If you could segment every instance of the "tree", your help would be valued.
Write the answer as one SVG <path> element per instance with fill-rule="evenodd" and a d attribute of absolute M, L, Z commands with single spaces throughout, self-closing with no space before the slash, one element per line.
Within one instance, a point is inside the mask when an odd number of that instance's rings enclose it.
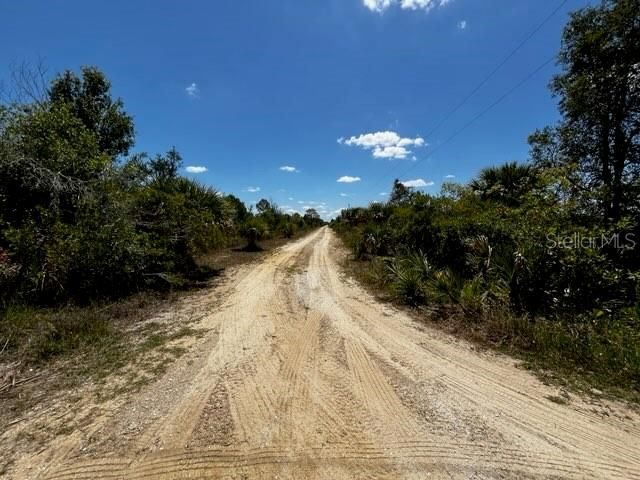
<path fill-rule="evenodd" d="M 397 179 L 395 179 L 393 185 L 391 193 L 389 199 L 389 203 L 394 204 L 402 203 L 410 198 L 411 194 L 411 190 L 402 183 Z"/>
<path fill-rule="evenodd" d="M 605 222 L 615 222 L 630 210 L 638 208 L 638 181 L 640 169 L 640 3 L 636 0 L 604 0 L 599 6 L 587 7 L 573 13 L 564 33 L 559 60 L 564 71 L 553 79 L 551 89 L 560 100 L 559 104 L 563 119 L 559 127 L 558 140 L 566 162 L 576 162 L 585 188 L 594 190 Z"/>
<path fill-rule="evenodd" d="M 500 166 L 494 166 L 485 168 L 480 172 L 479 176 L 470 183 L 471 189 L 480 194 L 481 198 L 489 200 L 494 200 L 514 207 L 520 203 L 520 197 L 532 187 L 535 179 L 534 173 L 531 167 L 527 165 L 519 164 L 515 162 L 509 162 Z"/>
<path fill-rule="evenodd" d="M 256 204 L 256 208 L 259 214 L 263 214 L 267 212 L 272 208 L 271 204 L 268 200 L 264 199 L 262 199 Z"/>
<path fill-rule="evenodd" d="M 305 211 L 304 219 L 308 222 L 313 225 L 317 223 L 321 220 L 320 216 L 316 209 L 312 208 L 310 208 Z"/>
<path fill-rule="evenodd" d="M 84 66 L 81 70 L 81 78 L 71 71 L 66 71 L 53 80 L 49 93 L 49 98 L 52 103 L 62 103 L 68 105 L 75 117 L 79 119 L 89 131 L 93 132 L 96 136 L 100 149 L 115 159 L 118 155 L 126 155 L 134 142 L 134 130 L 133 119 L 123 109 L 123 103 L 121 99 L 113 99 L 110 92 L 111 84 L 103 73 L 95 67 Z"/>
<path fill-rule="evenodd" d="M 38 219 L 41 228 L 43 224 L 41 212 L 46 210 L 48 219 L 63 211 L 69 216 L 75 213 L 78 201 L 92 183 L 100 179 L 109 163 L 109 158 L 100 152 L 95 137 L 70 111 L 65 104 L 45 104 L 33 108 L 11 113 L 0 133 L 0 206 L 4 220 L 14 226 L 32 218 Z"/>
<path fill-rule="evenodd" d="M 243 202 L 237 197 L 230 194 L 225 196 L 225 200 L 229 205 L 232 210 L 233 219 L 236 224 L 244 223 L 249 216 L 249 212 L 247 208 Z"/>
<path fill-rule="evenodd" d="M 155 158 L 150 161 L 148 165 L 150 174 L 153 179 L 158 182 L 165 182 L 177 178 L 179 169 L 182 164 L 182 158 L 174 146 L 164 155 L 157 154 Z"/>

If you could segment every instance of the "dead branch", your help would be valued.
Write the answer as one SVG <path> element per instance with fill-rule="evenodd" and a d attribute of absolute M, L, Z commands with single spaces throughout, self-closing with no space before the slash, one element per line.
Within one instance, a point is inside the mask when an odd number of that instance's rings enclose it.
<path fill-rule="evenodd" d="M 38 59 L 35 63 L 24 61 L 17 63 L 13 63 L 10 67 L 11 72 L 9 77 L 11 88 L 4 87 L 0 93 L 0 100 L 5 103 L 10 104 L 22 104 L 31 103 L 40 106 L 45 103 L 48 95 L 48 72 L 42 59 Z"/>

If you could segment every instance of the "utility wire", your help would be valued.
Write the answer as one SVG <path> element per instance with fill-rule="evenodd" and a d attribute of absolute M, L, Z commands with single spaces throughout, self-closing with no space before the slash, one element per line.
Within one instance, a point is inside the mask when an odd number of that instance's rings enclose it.
<path fill-rule="evenodd" d="M 425 135 L 428 137 L 430 136 L 436 131 L 454 114 L 484 86 L 520 49 L 539 31 L 569 0 L 563 0 L 548 16 L 503 59 L 466 97 L 451 110 L 450 110 L 440 122 Z"/>
<path fill-rule="evenodd" d="M 413 164 L 411 167 L 404 171 L 401 175 L 405 175 L 416 167 L 458 136 L 487 113 L 518 89 L 548 65 L 554 61 L 556 57 L 554 55 L 539 66 L 509 90 L 465 124 L 450 136 L 443 142 L 429 152 L 429 154 Z"/>
<path fill-rule="evenodd" d="M 518 44 L 470 93 L 443 117 L 441 121 L 434 127 L 426 133 L 427 139 L 440 128 L 486 84 L 517 52 L 541 30 L 544 25 L 560 11 L 569 0 L 562 0 L 559 5 Z M 386 178 L 398 167 L 393 167 L 383 176 Z M 435 151 L 434 149 L 427 157 L 431 156 Z M 512 92 L 510 91 L 504 96 L 507 96 Z M 495 106 L 493 104 L 489 109 Z M 478 119 L 474 119 L 471 123 Z M 377 186 L 380 182 L 376 182 Z M 445 143 L 449 141 L 448 138 Z M 456 135 L 461 132 L 457 132 Z"/>

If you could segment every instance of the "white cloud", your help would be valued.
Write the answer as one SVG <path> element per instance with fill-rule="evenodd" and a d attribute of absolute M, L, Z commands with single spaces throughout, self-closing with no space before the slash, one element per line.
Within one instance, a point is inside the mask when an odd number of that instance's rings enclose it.
<path fill-rule="evenodd" d="M 401 8 L 406 9 L 416 10 L 421 9 L 430 10 L 438 2 L 431 0 L 401 0 Z"/>
<path fill-rule="evenodd" d="M 373 152 L 373 156 L 376 158 L 384 158 L 401 159 L 405 159 L 409 154 L 411 152 L 404 147 L 400 146 L 391 146 L 387 147 L 376 147 Z"/>
<path fill-rule="evenodd" d="M 196 98 L 198 97 L 200 92 L 199 88 L 195 82 L 194 82 L 185 88 L 187 95 L 191 97 Z"/>
<path fill-rule="evenodd" d="M 208 171 L 207 167 L 201 166 L 188 166 L 184 169 L 189 173 L 193 173 L 196 174 L 203 173 Z"/>
<path fill-rule="evenodd" d="M 426 145 L 425 141 L 422 137 L 410 138 L 404 138 L 394 131 L 380 131 L 382 132 L 369 133 L 351 137 L 346 139 L 342 138 L 338 139 L 338 143 L 350 146 L 359 147 L 366 150 L 372 150 L 374 158 L 404 159 L 408 157 L 412 152 L 409 147 L 422 147 Z"/>
<path fill-rule="evenodd" d="M 391 5 L 394 0 L 363 0 L 364 6 L 372 11 L 381 12 L 387 9 Z"/>
<path fill-rule="evenodd" d="M 259 187 L 247 187 L 246 191 L 252 193 L 256 193 L 261 191 L 261 188 Z"/>
<path fill-rule="evenodd" d="M 289 202 L 290 201 L 293 201 L 295 199 L 292 197 L 288 197 Z"/>
<path fill-rule="evenodd" d="M 448 175 L 447 175 L 443 178 L 448 179 L 454 179 L 455 177 L 455 175 L 450 174 Z"/>
<path fill-rule="evenodd" d="M 435 7 L 444 6 L 452 0 L 362 0 L 365 7 L 372 11 L 381 13 L 383 12 L 393 5 L 398 5 L 405 10 L 421 10 L 428 11 Z"/>
<path fill-rule="evenodd" d="M 342 176 L 336 181 L 339 183 L 352 183 L 361 181 L 361 178 L 357 176 Z"/>
<path fill-rule="evenodd" d="M 349 194 L 345 193 L 340 193 L 339 195 L 342 197 L 349 197 Z"/>
<path fill-rule="evenodd" d="M 378 195 L 382 196 L 386 196 L 389 194 L 386 192 L 380 192 L 380 194 Z"/>
<path fill-rule="evenodd" d="M 378 147 L 400 146 L 403 147 L 415 145 L 416 146 L 420 146 L 424 145 L 424 139 L 418 137 L 414 139 L 408 138 L 401 138 L 395 131 L 382 131 L 384 132 L 379 132 L 363 134 L 357 137 L 353 136 L 347 139 L 343 138 L 341 142 L 349 146 L 358 146 L 367 149 Z"/>
<path fill-rule="evenodd" d="M 457 25 L 458 29 L 462 30 L 466 29 L 467 25 L 467 21 L 465 20 L 461 20 Z"/>
<path fill-rule="evenodd" d="M 405 187 L 412 188 L 419 188 L 433 186 L 435 182 L 431 181 L 427 182 L 421 178 L 420 178 L 413 180 L 409 180 L 401 182 Z"/>
<path fill-rule="evenodd" d="M 282 166 L 278 169 L 285 172 L 287 172 L 291 173 L 295 172 L 299 172 L 299 171 L 296 167 L 292 166 Z"/>

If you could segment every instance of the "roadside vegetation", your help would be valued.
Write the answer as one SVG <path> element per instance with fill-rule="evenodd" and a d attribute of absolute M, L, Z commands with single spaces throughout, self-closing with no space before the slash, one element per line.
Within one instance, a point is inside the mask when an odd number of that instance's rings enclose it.
<path fill-rule="evenodd" d="M 82 354 L 97 361 L 88 365 L 117 368 L 122 362 L 110 355 L 115 352 L 124 360 L 128 345 L 122 332 L 171 292 L 200 284 L 218 272 L 213 252 L 249 244 L 257 251 L 261 242 L 292 238 L 322 224 L 319 215 L 311 209 L 304 215 L 283 213 L 274 203 L 262 199 L 253 210 L 236 197 L 180 175 L 183 158 L 173 146 L 161 154 L 134 153 L 134 119 L 125 111 L 123 101 L 112 97 L 110 82 L 98 68 L 84 66 L 79 74 L 68 70 L 49 81 L 38 69 L 17 68 L 9 98 L 0 104 L 0 365 L 11 366 L 10 372 L 0 368 L 0 393 L 5 391 L 5 382 L 21 378 L 21 373 L 55 358 Z"/>
<path fill-rule="evenodd" d="M 415 192 L 396 180 L 388 202 L 344 210 L 331 225 L 353 252 L 359 276 L 395 299 L 428 312 L 429 318 L 455 328 L 478 340 L 523 355 L 536 367 L 562 372 L 565 378 L 640 401 L 640 48 L 640 8 L 638 2 L 627 0 L 608 0 L 596 7 L 588 7 L 573 13 L 563 35 L 559 62 L 563 71 L 552 79 L 550 88 L 559 101 L 561 122 L 533 133 L 529 139 L 530 157 L 526 163 L 510 163 L 488 167 L 466 184 L 445 183 L 439 196 Z"/>

